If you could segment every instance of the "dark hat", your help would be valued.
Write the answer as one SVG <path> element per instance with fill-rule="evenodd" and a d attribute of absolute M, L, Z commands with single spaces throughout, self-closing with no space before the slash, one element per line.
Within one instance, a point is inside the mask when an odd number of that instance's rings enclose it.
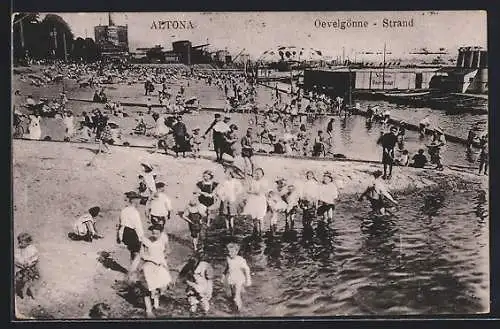
<path fill-rule="evenodd" d="M 203 175 L 208 175 L 212 178 L 214 178 L 214 175 L 212 171 L 210 170 L 205 170 L 203 173 Z"/>
<path fill-rule="evenodd" d="M 99 213 L 100 211 L 100 207 L 96 206 L 94 207 L 93 207 L 88 210 L 89 214 L 91 214 L 92 217 L 96 217 Z"/>
<path fill-rule="evenodd" d="M 329 177 L 333 182 L 333 177 L 331 172 L 327 171 L 322 175 L 325 177 Z"/>
<path fill-rule="evenodd" d="M 161 182 L 157 182 L 159 183 L 156 183 L 156 188 L 161 188 L 165 187 L 165 183 Z"/>
<path fill-rule="evenodd" d="M 141 164 L 143 167 L 148 169 L 151 170 L 153 169 L 153 167 L 150 163 L 144 162 L 141 163 Z"/>
<path fill-rule="evenodd" d="M 130 200 L 133 199 L 137 199 L 142 197 L 136 192 L 134 191 L 130 191 L 125 193 L 124 193 L 126 197 Z"/>
<path fill-rule="evenodd" d="M 162 226 L 157 224 L 152 224 L 154 225 L 149 226 L 148 230 L 152 231 L 155 230 L 163 231 L 163 227 Z"/>

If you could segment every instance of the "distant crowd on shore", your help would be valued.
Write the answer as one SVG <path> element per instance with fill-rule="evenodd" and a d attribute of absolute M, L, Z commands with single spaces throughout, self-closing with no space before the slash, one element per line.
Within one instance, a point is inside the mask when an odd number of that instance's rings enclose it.
<path fill-rule="evenodd" d="M 257 105 L 256 80 L 241 73 L 229 72 L 200 72 L 184 67 L 166 68 L 96 63 L 92 64 L 55 64 L 43 72 L 47 80 L 55 83 L 56 77 L 64 77 L 77 80 L 80 86 L 95 88 L 93 102 L 105 104 L 103 109 L 95 108 L 89 116 L 85 111 L 78 122 L 72 111 L 67 108 L 67 94 L 63 91 L 58 99 L 41 98 L 38 103 L 28 94 L 25 105 L 30 115 L 26 129 L 21 128 L 26 117 L 17 107 L 14 113 L 14 137 L 26 137 L 32 139 L 50 139 L 42 135 L 40 121 L 43 117 L 60 117 L 65 127 L 65 140 L 86 141 L 97 140 L 100 145 L 99 150 L 107 149 L 108 144 L 130 145 L 130 141 L 123 137 L 131 133 L 138 135 L 150 135 L 158 139 L 155 143 L 157 149 L 171 150 L 176 154 L 190 152 L 197 158 L 203 148 L 203 140 L 211 130 L 214 136 L 209 146 L 215 149 L 217 160 L 221 162 L 223 154 L 248 158 L 248 154 L 258 152 L 287 155 L 341 158 L 345 155 L 334 152 L 334 122 L 337 115 L 341 118 L 351 115 L 353 110 L 347 107 L 343 97 L 331 97 L 317 89 L 306 93 L 301 87 L 287 94 L 282 93 L 277 86 L 271 92 L 270 103 Z M 406 129 L 403 120 L 392 127 L 396 129 L 395 138 L 390 124 L 391 116 L 389 109 L 383 111 L 377 106 L 369 106 L 365 114 L 368 128 L 380 122 L 383 137 L 378 140 L 383 150 L 384 177 L 391 177 L 392 165 L 426 167 L 431 164 L 442 170 L 446 143 L 445 135 L 441 127 L 430 128 L 430 119 L 427 115 L 419 124 L 421 137 L 426 136 L 427 130 L 433 129 L 432 139 L 412 155 L 405 147 L 404 141 Z M 137 119 L 138 123 L 132 132 L 123 132 L 111 117 L 123 118 L 130 115 L 120 102 L 109 98 L 105 90 L 106 85 L 112 83 L 132 83 L 143 80 L 147 109 L 146 114 L 153 118 L 155 126 L 148 128 L 142 115 Z M 224 115 L 217 114 L 211 126 L 202 134 L 202 127 L 194 127 L 190 131 L 183 122 L 182 114 L 198 112 L 202 106 L 196 97 L 186 98 L 185 91 L 191 80 L 203 81 L 208 87 L 215 86 L 223 93 L 226 100 Z M 488 150 L 487 135 L 478 136 L 476 126 L 471 129 L 468 138 L 468 151 L 474 146 L 480 148 L 479 163 L 479 173 L 488 174 Z M 240 133 L 238 125 L 229 121 L 231 112 L 251 113 L 250 129 Z M 328 114 L 332 116 L 325 129 L 315 130 L 315 119 Z M 175 93 L 171 87 L 172 81 L 181 82 L 180 89 Z M 157 95 L 160 108 L 153 108 L 151 99 Z"/>

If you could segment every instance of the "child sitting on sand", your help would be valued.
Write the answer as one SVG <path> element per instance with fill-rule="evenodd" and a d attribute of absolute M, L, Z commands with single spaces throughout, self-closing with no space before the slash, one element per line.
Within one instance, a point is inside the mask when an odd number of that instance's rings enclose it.
<path fill-rule="evenodd" d="M 93 239 L 98 239 L 103 237 L 98 234 L 95 226 L 96 222 L 95 219 L 99 214 L 100 208 L 96 206 L 89 209 L 87 213 L 79 217 L 74 224 L 73 228 L 74 232 L 67 234 L 71 239 L 75 241 L 83 240 L 91 243 Z"/>
<path fill-rule="evenodd" d="M 188 285 L 187 291 L 188 301 L 190 305 L 190 311 L 194 313 L 198 311 L 198 305 L 200 305 L 202 310 L 205 314 L 209 311 L 210 307 L 210 299 L 212 298 L 213 288 L 213 267 L 209 263 L 204 261 L 202 257 L 196 266 L 193 273 L 192 280 L 186 280 L 186 284 Z"/>
<path fill-rule="evenodd" d="M 237 243 L 229 243 L 226 247 L 228 252 L 226 270 L 225 268 L 223 279 L 225 282 L 226 287 L 231 296 L 238 311 L 240 311 L 242 307 L 241 293 L 244 291 L 244 287 L 247 287 L 251 285 L 251 276 L 250 269 L 245 259 L 237 254 L 239 253 L 240 247 Z"/>
<path fill-rule="evenodd" d="M 409 154 L 408 150 L 404 149 L 403 149 L 394 161 L 395 165 L 402 166 L 408 166 L 409 162 Z"/>
<path fill-rule="evenodd" d="M 412 167 L 417 168 L 424 168 L 425 166 L 428 162 L 428 160 L 424 153 L 424 151 L 423 149 L 419 149 L 417 154 L 413 156 L 413 162 L 411 165 Z"/>
<path fill-rule="evenodd" d="M 198 243 L 203 224 L 203 220 L 207 215 L 207 207 L 200 203 L 199 198 L 199 192 L 193 192 L 193 196 L 188 205 L 184 211 L 182 217 L 186 222 L 188 222 L 193 244 L 193 248 L 196 252 L 198 249 Z"/>
<path fill-rule="evenodd" d="M 138 123 L 134 129 L 134 133 L 138 135 L 145 135 L 146 133 L 147 128 L 143 118 L 140 118 Z"/>
<path fill-rule="evenodd" d="M 80 125 L 80 127 L 77 132 L 77 136 L 75 138 L 76 141 L 83 142 L 89 142 L 92 138 L 92 129 L 87 125 L 83 122 L 81 122 Z"/>
<path fill-rule="evenodd" d="M 110 312 L 110 307 L 108 304 L 104 303 L 98 303 L 93 306 L 89 312 L 89 317 L 93 319 L 104 319 L 109 318 Z"/>
<path fill-rule="evenodd" d="M 23 298 L 29 294 L 35 300 L 34 291 L 34 284 L 40 279 L 38 265 L 39 257 L 37 248 L 32 243 L 32 237 L 27 233 L 22 233 L 17 236 L 18 246 L 14 253 L 15 271 L 15 287 L 22 297 Z"/>

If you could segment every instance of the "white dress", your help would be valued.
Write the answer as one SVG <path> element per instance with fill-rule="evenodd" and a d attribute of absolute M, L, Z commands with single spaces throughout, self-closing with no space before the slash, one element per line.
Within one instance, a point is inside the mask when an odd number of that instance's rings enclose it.
<path fill-rule="evenodd" d="M 317 187 L 319 187 L 318 200 L 323 202 L 327 204 L 335 204 L 336 200 L 337 200 L 339 195 L 338 193 L 338 189 L 335 183 L 331 183 L 327 184 L 321 184 Z"/>
<path fill-rule="evenodd" d="M 167 236 L 163 234 L 157 240 L 153 242 L 147 239 L 143 242 L 144 246 L 143 245 L 142 257 L 144 261 L 143 270 L 148 290 L 153 291 L 156 289 L 162 289 L 167 287 L 172 282 L 172 278 L 169 272 L 164 253 Z"/>
<path fill-rule="evenodd" d="M 64 124 L 66 128 L 66 137 L 71 137 L 73 136 L 75 132 L 74 123 L 74 117 L 72 116 L 65 116 L 63 119 Z"/>
<path fill-rule="evenodd" d="M 254 192 L 248 194 L 247 202 L 243 210 L 243 214 L 248 215 L 253 218 L 259 219 L 263 219 L 265 217 L 267 210 L 267 203 L 266 194 L 269 190 L 269 185 L 267 181 L 263 179 L 257 180 L 251 180 L 249 188 L 249 192 Z"/>
<path fill-rule="evenodd" d="M 243 286 L 246 281 L 246 277 L 243 270 L 245 267 L 249 273 L 250 271 L 248 265 L 245 259 L 238 255 L 233 258 L 227 257 L 227 262 L 228 270 L 226 274 L 226 284 L 231 286 L 234 285 L 238 285 Z"/>
<path fill-rule="evenodd" d="M 31 116 L 30 115 L 29 132 L 29 139 L 38 140 L 42 139 L 41 138 L 41 134 L 40 119 L 39 117 Z"/>
<path fill-rule="evenodd" d="M 307 180 L 302 183 L 301 190 L 301 199 L 306 200 L 312 202 L 316 202 L 314 201 L 318 200 L 319 194 L 319 187 L 320 187 L 317 181 L 310 179 L 312 180 Z"/>
<path fill-rule="evenodd" d="M 156 123 L 156 130 L 155 135 L 158 137 L 165 135 L 169 133 L 170 129 L 169 127 L 165 125 L 165 115 L 164 117 L 163 115 L 159 117 Z"/>

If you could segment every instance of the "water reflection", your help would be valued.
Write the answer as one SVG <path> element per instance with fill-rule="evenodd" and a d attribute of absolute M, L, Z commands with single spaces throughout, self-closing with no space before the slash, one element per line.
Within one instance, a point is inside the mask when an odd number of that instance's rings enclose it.
<path fill-rule="evenodd" d="M 246 297 L 246 303 L 252 305 L 247 315 L 280 316 L 359 314 L 417 314 L 472 313 L 484 310 L 485 302 L 476 296 L 488 286 L 488 272 L 481 266 L 488 263 L 487 232 L 484 228 L 487 217 L 487 197 L 485 191 L 473 190 L 461 193 L 450 191 L 426 191 L 400 197 L 401 210 L 393 216 L 379 217 L 371 215 L 367 209 L 353 205 L 353 200 L 348 200 L 338 205 L 334 222 L 330 225 L 320 222 L 298 227 L 294 230 L 263 235 L 259 240 L 250 234 L 239 237 L 242 245 L 241 254 L 246 258 L 255 274 L 254 284 Z M 219 235 L 208 235 L 207 252 L 216 264 L 223 262 L 223 241 Z M 216 297 L 216 303 L 226 303 L 223 299 Z M 225 308 L 224 304 L 215 307 Z"/>

